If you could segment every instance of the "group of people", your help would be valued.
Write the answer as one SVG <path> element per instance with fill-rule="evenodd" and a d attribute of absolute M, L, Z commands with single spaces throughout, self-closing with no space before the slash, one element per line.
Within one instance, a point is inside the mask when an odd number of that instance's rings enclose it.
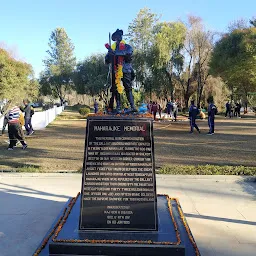
<path fill-rule="evenodd" d="M 208 104 L 208 119 L 209 133 L 208 131 L 207 135 L 213 135 L 214 133 L 214 127 L 215 115 L 216 115 L 218 111 L 216 106 L 213 102 L 213 99 L 209 99 Z M 193 133 L 194 127 L 200 134 L 200 130 L 196 123 L 196 119 L 200 112 L 199 108 L 195 105 L 194 100 L 192 100 L 189 109 L 190 128 L 190 133 Z"/>
<path fill-rule="evenodd" d="M 27 148 L 27 144 L 25 140 L 25 136 L 22 127 L 25 126 L 27 136 L 32 135 L 34 132 L 31 121 L 34 113 L 34 110 L 28 100 L 23 100 L 23 102 L 24 106 L 20 107 L 19 107 L 17 103 L 16 105 L 8 109 L 4 117 L 4 121 L 2 129 L 2 134 L 4 134 L 6 126 L 8 125 L 9 144 L 8 149 L 9 150 L 13 150 L 15 146 L 17 146 L 19 140 L 22 145 L 22 149 L 26 149 Z"/>
<path fill-rule="evenodd" d="M 192 100 L 189 109 L 190 129 L 190 133 L 194 133 L 194 127 L 200 134 L 200 130 L 196 122 L 197 116 L 202 116 L 201 114 L 205 115 L 204 113 L 200 112 L 199 108 L 196 106 L 194 100 Z M 208 135 L 212 135 L 214 134 L 215 120 L 215 115 L 216 115 L 218 111 L 216 106 L 213 101 L 213 98 L 209 98 L 208 103 L 208 122 L 209 130 Z M 178 101 L 174 101 L 168 100 L 165 111 L 167 114 L 172 120 L 173 121 L 177 121 L 178 107 Z M 156 120 L 156 115 L 158 111 L 160 117 L 161 119 L 162 108 L 160 104 L 159 104 L 155 101 L 150 101 L 147 105 L 148 112 L 152 114 L 154 116 L 154 120 Z M 240 116 L 240 111 L 239 114 Z"/>
<path fill-rule="evenodd" d="M 173 101 L 169 100 L 166 105 L 166 111 L 165 111 L 169 116 L 172 120 L 173 121 L 177 121 L 178 105 L 176 101 Z M 156 119 L 156 114 L 159 113 L 159 117 L 161 118 L 162 117 L 162 113 L 163 109 L 162 106 L 155 101 L 150 101 L 147 105 L 148 113 L 151 113 L 153 116 L 155 121 Z"/>
<path fill-rule="evenodd" d="M 229 101 L 227 102 L 225 107 L 226 107 L 225 117 L 230 117 L 228 118 L 235 117 L 239 117 L 240 119 L 241 115 L 240 117 L 241 106 L 240 102 L 238 102 L 234 103 L 233 101 Z"/>

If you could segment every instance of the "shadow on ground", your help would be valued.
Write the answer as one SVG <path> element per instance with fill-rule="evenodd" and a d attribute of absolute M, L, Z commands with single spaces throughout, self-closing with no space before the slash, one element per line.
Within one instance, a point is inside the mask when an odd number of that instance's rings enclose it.
<path fill-rule="evenodd" d="M 253 200 L 256 201 L 256 175 L 254 178 L 250 177 L 249 179 L 249 177 L 244 179 L 244 181 L 237 181 L 237 185 L 238 183 L 242 188 L 244 192 L 253 196 Z"/>
<path fill-rule="evenodd" d="M 14 186 L 2 187 L 6 184 L 1 183 L 0 186 L 0 251 L 1 256 L 7 256 L 16 255 L 25 256 L 32 255 L 39 245 L 46 233 L 61 210 L 64 206 L 66 202 L 59 202 L 52 199 L 58 197 L 67 200 L 66 196 L 57 195 L 24 187 Z"/>

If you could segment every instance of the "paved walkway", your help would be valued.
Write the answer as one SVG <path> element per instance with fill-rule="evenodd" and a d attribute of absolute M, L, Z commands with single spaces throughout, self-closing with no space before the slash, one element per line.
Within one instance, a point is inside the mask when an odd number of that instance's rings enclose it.
<path fill-rule="evenodd" d="M 157 175 L 157 193 L 166 193 L 173 197 L 178 197 L 202 256 L 256 256 L 256 182 L 244 182 L 242 178 L 231 176 L 179 176 Z M 81 174 L 0 174 L 0 256 L 28 256 L 32 254 L 47 231 L 68 198 L 77 194 L 81 186 Z"/>

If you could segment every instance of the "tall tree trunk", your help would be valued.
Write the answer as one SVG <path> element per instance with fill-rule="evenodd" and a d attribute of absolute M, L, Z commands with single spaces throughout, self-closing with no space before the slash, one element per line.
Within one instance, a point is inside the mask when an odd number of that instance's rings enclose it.
<path fill-rule="evenodd" d="M 188 68 L 188 77 L 186 91 L 184 97 L 185 101 L 185 105 L 186 109 L 188 109 L 189 101 L 189 92 L 191 81 L 191 68 L 192 60 L 193 56 L 191 54 L 190 57 Z"/>
<path fill-rule="evenodd" d="M 189 103 L 189 95 L 190 81 L 192 79 L 188 78 L 187 85 L 184 97 L 185 103 L 185 108 L 188 109 Z"/>
<path fill-rule="evenodd" d="M 174 99 L 174 89 L 172 81 L 172 74 L 171 74 L 167 71 L 166 70 L 167 75 L 170 85 L 170 91 L 171 101 L 175 100 Z M 168 98 L 168 94 L 166 97 Z"/>
<path fill-rule="evenodd" d="M 197 83 L 198 81 L 197 85 L 198 83 L 197 90 L 197 107 L 200 107 L 201 98 L 202 84 L 201 72 L 199 68 L 198 73 L 198 79 Z"/>
<path fill-rule="evenodd" d="M 205 85 L 202 85 L 199 92 L 199 99 L 198 100 L 199 104 L 199 108 L 201 103 L 202 98 L 202 94 L 204 86 Z"/>

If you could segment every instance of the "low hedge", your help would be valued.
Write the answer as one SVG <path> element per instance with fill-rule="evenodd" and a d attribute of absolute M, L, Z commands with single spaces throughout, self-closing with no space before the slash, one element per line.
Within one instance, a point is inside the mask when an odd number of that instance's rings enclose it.
<path fill-rule="evenodd" d="M 166 165 L 162 167 L 157 171 L 158 174 L 162 174 L 183 175 L 241 175 L 252 176 L 256 176 L 256 167 L 236 166 L 227 166 L 207 165 Z"/>
<path fill-rule="evenodd" d="M 81 108 L 79 109 L 79 113 L 84 116 L 87 116 L 90 112 L 90 108 L 86 107 Z"/>

